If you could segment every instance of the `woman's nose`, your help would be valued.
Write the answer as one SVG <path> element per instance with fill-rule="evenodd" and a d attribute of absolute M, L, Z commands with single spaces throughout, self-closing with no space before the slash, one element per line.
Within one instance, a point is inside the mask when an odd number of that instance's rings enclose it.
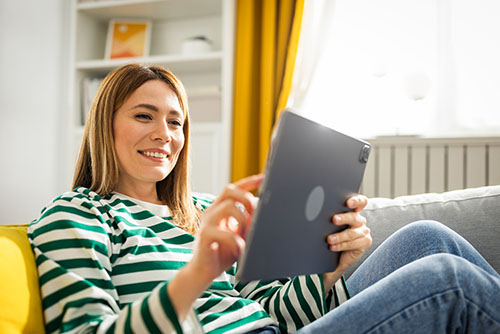
<path fill-rule="evenodd" d="M 153 133 L 152 131 L 151 139 L 155 141 L 170 142 L 171 140 L 171 135 L 168 127 L 168 123 L 166 122 L 160 122 L 155 127 Z"/>

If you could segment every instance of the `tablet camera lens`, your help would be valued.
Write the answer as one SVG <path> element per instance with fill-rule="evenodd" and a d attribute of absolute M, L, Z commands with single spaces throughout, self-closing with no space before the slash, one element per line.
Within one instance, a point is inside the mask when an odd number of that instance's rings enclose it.
<path fill-rule="evenodd" d="M 363 163 L 367 163 L 370 154 L 370 150 L 371 150 L 369 145 L 364 145 L 361 151 L 360 157 L 360 161 Z"/>

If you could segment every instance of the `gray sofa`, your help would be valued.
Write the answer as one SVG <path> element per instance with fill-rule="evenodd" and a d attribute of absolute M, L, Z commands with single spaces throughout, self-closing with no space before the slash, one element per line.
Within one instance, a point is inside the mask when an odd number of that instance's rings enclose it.
<path fill-rule="evenodd" d="M 441 222 L 460 234 L 471 243 L 496 270 L 500 273 L 500 185 L 496 186 L 491 186 L 452 191 L 439 194 L 432 193 L 399 197 L 394 199 L 380 198 L 371 198 L 367 207 L 362 213 L 366 218 L 372 233 L 373 243 L 364 255 L 360 262 L 350 268 L 346 273 L 347 278 L 355 270 L 364 259 L 368 256 L 391 234 L 408 223 L 419 220 L 435 220 Z"/>

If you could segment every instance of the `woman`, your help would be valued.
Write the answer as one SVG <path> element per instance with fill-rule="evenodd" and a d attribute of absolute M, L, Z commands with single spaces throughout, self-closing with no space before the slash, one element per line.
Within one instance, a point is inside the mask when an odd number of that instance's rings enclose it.
<path fill-rule="evenodd" d="M 328 236 L 327 241 L 332 251 L 342 251 L 340 263 L 335 272 L 266 282 L 241 283 L 235 279 L 236 265 L 245 245 L 239 227 L 249 224 L 256 200 L 249 191 L 258 188 L 262 176 L 253 176 L 227 186 L 216 199 L 191 194 L 188 175 L 189 137 L 189 115 L 184 88 L 171 72 L 156 66 L 127 65 L 109 74 L 101 85 L 91 109 L 74 178 L 74 191 L 63 194 L 50 203 L 30 226 L 29 235 L 37 260 L 47 333 L 65 332 L 208 333 L 282 333 L 299 331 L 305 333 L 363 332 L 379 329 L 418 331 L 427 320 L 436 330 L 455 315 L 470 314 L 469 322 L 498 326 L 500 302 L 487 299 L 494 311 L 477 302 L 489 321 L 476 321 L 477 315 L 457 306 L 475 298 L 476 291 L 466 290 L 471 280 L 460 281 L 461 276 L 481 278 L 480 290 L 500 291 L 500 278 L 466 241 L 436 223 L 418 223 L 391 238 L 360 267 L 348 282 L 353 298 L 342 304 L 342 296 L 347 294 L 341 273 L 358 260 L 371 243 L 370 231 L 359 212 L 366 206 L 367 199 L 360 195 L 348 199 L 347 205 L 353 212 L 336 215 L 331 223 L 349 226 L 345 231 Z M 463 293 L 440 302 L 414 308 L 426 296 L 438 296 L 455 287 Z M 412 311 L 420 314 L 419 322 L 414 324 L 406 319 Z M 421 294 L 409 295 L 404 288 L 410 286 Z M 435 311 L 444 305 L 451 307 L 449 313 Z M 431 313 L 438 313 L 438 321 L 432 321 Z M 422 272 L 422 281 L 412 279 Z M 431 255 L 443 252 L 460 255 Z M 389 305 L 388 300 L 400 301 Z"/>

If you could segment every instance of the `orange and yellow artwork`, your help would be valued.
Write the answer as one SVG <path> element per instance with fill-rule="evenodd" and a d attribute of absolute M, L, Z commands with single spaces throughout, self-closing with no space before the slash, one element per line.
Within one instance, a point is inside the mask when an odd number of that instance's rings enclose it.
<path fill-rule="evenodd" d="M 111 24 L 111 39 L 109 49 L 109 58 L 112 59 L 120 58 L 141 57 L 146 55 L 147 42 L 148 24 L 147 22 L 127 22 L 113 21 Z"/>

